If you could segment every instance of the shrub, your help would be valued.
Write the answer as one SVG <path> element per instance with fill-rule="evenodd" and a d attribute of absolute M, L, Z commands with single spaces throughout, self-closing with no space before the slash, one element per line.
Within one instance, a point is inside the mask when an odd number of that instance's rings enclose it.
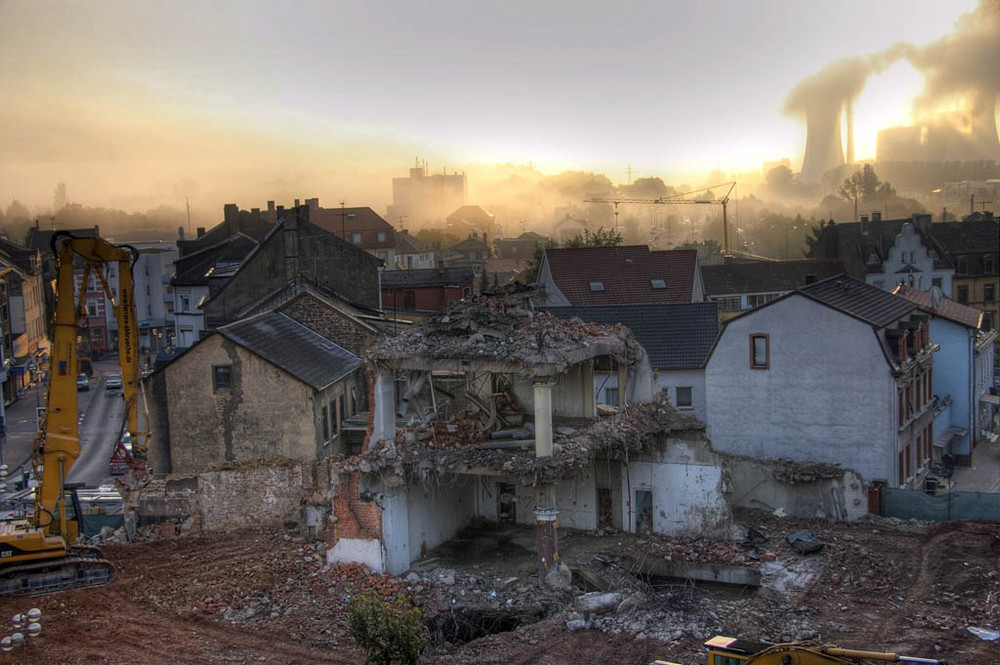
<path fill-rule="evenodd" d="M 415 607 L 407 608 L 407 600 L 400 595 L 392 604 L 369 590 L 352 597 L 349 603 L 349 625 L 351 633 L 358 646 L 367 653 L 366 662 L 375 665 L 416 665 L 427 643 L 421 619 L 422 613 Z"/>

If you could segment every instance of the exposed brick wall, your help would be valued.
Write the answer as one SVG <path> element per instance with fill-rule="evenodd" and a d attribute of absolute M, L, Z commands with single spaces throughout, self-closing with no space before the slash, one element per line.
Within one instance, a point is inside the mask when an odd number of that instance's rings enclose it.
<path fill-rule="evenodd" d="M 336 543 L 340 538 L 357 539 L 381 539 L 382 510 L 374 501 L 362 502 L 359 496 L 359 474 L 353 474 L 348 477 L 342 478 L 340 483 L 336 486 L 333 501 L 333 514 L 335 518 L 332 544 Z"/>
<path fill-rule="evenodd" d="M 360 357 L 375 343 L 377 336 L 373 330 L 323 302 L 310 294 L 301 294 L 280 309 L 281 312 Z"/>

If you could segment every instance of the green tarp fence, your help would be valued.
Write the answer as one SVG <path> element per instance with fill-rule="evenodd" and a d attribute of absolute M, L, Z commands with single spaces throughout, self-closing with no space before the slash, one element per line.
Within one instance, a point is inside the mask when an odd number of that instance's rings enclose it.
<path fill-rule="evenodd" d="M 922 491 L 885 488 L 883 492 L 883 516 L 904 519 L 914 519 L 932 521 L 970 520 L 979 519 L 1000 520 L 1000 493 L 987 493 L 954 491 L 938 495 L 933 495 Z"/>

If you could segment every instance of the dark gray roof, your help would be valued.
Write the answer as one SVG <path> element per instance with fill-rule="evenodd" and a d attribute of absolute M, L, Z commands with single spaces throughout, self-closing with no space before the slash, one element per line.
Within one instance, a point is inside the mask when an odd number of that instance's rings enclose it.
<path fill-rule="evenodd" d="M 840 261 L 828 259 L 806 259 L 787 261 L 759 261 L 737 262 L 719 265 L 707 265 L 701 267 L 705 293 L 711 296 L 721 296 L 725 295 L 784 292 L 790 291 L 806 285 L 808 276 L 812 276 L 812 281 L 820 281 L 844 272 Z"/>
<path fill-rule="evenodd" d="M 707 359 L 719 330 L 717 303 L 700 303 L 631 305 L 580 307 L 555 307 L 545 309 L 555 316 L 564 319 L 579 318 L 584 321 L 606 324 L 620 323 L 629 328 L 648 354 L 653 367 L 657 369 L 681 369 L 702 367 Z"/>
<path fill-rule="evenodd" d="M 381 279 L 381 286 L 385 289 L 418 288 L 441 287 L 449 286 L 460 287 L 467 285 L 475 280 L 475 273 L 471 267 L 461 267 L 457 268 L 401 270 L 383 271 Z"/>
<path fill-rule="evenodd" d="M 204 248 L 177 259 L 174 264 L 175 272 L 173 282 L 174 286 L 191 286 L 208 285 L 208 272 L 214 267 L 222 265 L 237 265 L 252 252 L 257 245 L 255 240 L 245 235 L 239 233 L 225 239 L 216 245 Z"/>
<path fill-rule="evenodd" d="M 883 328 L 900 318 L 917 309 L 916 303 L 868 284 L 845 276 L 838 276 L 799 289 L 798 293 L 866 322 L 878 328 Z"/>
<path fill-rule="evenodd" d="M 939 242 L 947 253 L 953 256 L 977 253 L 997 253 L 1000 246 L 1000 221 L 994 219 L 976 219 L 960 222 L 935 223 L 931 227 L 931 232 L 935 240 Z"/>
<path fill-rule="evenodd" d="M 287 316 L 275 311 L 232 323 L 217 330 L 220 334 L 285 371 L 315 389 L 323 389 L 361 366 L 363 360 L 343 348 Z"/>

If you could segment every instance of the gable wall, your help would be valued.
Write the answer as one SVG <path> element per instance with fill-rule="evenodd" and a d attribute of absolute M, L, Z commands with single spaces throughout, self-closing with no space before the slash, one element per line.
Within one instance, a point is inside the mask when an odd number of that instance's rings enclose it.
<path fill-rule="evenodd" d="M 306 461 L 315 460 L 317 453 L 317 438 L 311 388 L 217 334 L 209 337 L 165 368 L 165 394 L 169 407 L 167 412 L 171 471 L 176 474 L 202 471 L 214 465 L 270 457 L 282 457 Z M 212 365 L 231 365 L 233 388 L 229 393 L 213 393 Z"/>

